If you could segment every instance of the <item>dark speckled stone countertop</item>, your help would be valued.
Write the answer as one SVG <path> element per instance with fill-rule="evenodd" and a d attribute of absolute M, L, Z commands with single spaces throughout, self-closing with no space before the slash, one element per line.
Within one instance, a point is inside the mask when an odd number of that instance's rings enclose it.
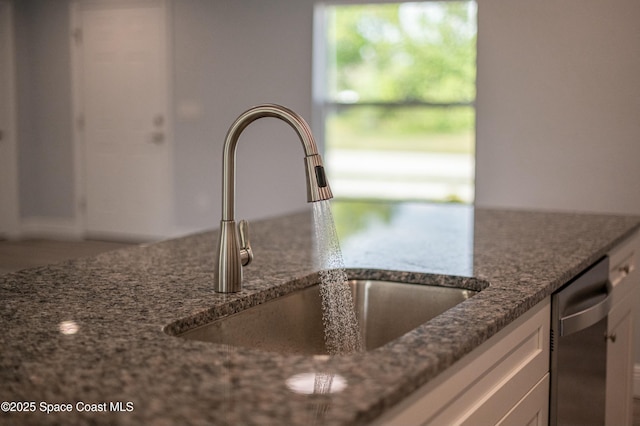
<path fill-rule="evenodd" d="M 352 205 L 333 203 L 346 264 L 352 275 L 397 279 L 474 288 L 485 288 L 473 297 L 400 338 L 374 351 L 346 356 L 288 356 L 176 338 L 162 331 L 168 324 L 200 323 L 314 283 L 315 275 L 312 265 L 312 219 L 308 212 L 252 223 L 253 263 L 245 269 L 244 291 L 223 296 L 212 291 L 215 231 L 0 276 L 0 401 L 35 402 L 21 406 L 35 412 L 0 412 L 0 424 L 151 424 L 155 425 L 222 424 L 365 424 L 457 361 L 609 251 L 638 228 L 640 218 L 613 216 L 478 209 L 455 205 L 404 204 Z M 316 372 L 340 376 L 346 386 L 340 393 L 305 395 L 293 393 L 285 384 L 292 376 Z M 43 413 L 48 404 L 60 404 L 71 412 Z"/>

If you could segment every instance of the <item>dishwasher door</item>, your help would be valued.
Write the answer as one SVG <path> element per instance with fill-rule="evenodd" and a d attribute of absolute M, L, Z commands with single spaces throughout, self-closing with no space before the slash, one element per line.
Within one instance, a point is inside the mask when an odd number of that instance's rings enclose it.
<path fill-rule="evenodd" d="M 607 319 L 610 308 L 610 292 L 611 288 L 608 278 L 609 262 L 606 256 L 553 295 L 552 300 L 550 419 L 550 425 L 604 425 L 605 419 L 607 342 L 606 343 Z"/>

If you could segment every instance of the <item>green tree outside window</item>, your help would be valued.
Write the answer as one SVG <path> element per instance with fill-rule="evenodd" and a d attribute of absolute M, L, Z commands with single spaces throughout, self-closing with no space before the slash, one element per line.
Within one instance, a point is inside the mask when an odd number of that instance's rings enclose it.
<path fill-rule="evenodd" d="M 476 3 L 472 1 L 430 2 L 331 6 L 326 8 L 326 37 L 325 144 L 329 156 L 348 150 L 355 150 L 458 154 L 473 157 L 475 144 L 476 17 Z M 472 202 L 472 196 L 457 196 L 453 189 L 450 195 L 437 195 L 432 191 L 420 191 L 421 185 L 415 185 L 418 190 L 412 198 L 436 201 L 455 201 Z M 465 185 L 473 185 L 473 169 L 467 175 Z M 417 177 L 405 176 L 409 181 L 416 182 Z M 365 183 L 376 176 L 362 177 Z M 338 172 L 329 167 L 330 176 Z M 386 182 L 398 177 L 386 176 Z M 431 181 L 438 180 L 438 176 L 430 176 Z M 459 184 L 451 183 L 451 189 Z M 430 184 L 425 181 L 424 189 Z"/>

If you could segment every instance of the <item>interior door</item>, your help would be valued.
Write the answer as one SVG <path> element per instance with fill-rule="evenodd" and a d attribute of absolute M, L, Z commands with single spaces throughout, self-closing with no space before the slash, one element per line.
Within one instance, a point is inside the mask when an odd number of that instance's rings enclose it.
<path fill-rule="evenodd" d="M 84 149 L 84 192 L 86 233 L 90 236 L 142 239 L 150 239 L 167 236 L 170 214 L 170 153 L 167 116 L 168 73 L 165 8 L 163 1 L 132 1 L 127 3 L 121 2 L 80 2 L 78 14 L 79 28 L 75 29 L 76 46 L 79 50 L 79 81 L 80 113 L 79 121 Z"/>
<path fill-rule="evenodd" d="M 0 1 L 0 238 L 17 237 L 19 232 L 18 223 L 17 143 L 15 135 L 15 94 L 13 48 L 13 29 L 11 11 L 11 5 L 8 1 Z"/>

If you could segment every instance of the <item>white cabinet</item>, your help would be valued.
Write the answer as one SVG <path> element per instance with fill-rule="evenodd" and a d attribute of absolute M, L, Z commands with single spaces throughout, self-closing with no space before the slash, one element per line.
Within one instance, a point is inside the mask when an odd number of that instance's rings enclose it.
<path fill-rule="evenodd" d="M 547 425 L 549 420 L 549 392 L 550 382 L 549 363 L 550 297 L 529 311 L 379 418 L 375 425 L 424 425 Z M 612 285 L 612 305 L 607 324 L 607 363 L 605 425 L 632 425 L 633 399 L 633 311 L 636 299 L 636 290 L 640 283 L 638 264 L 640 257 L 640 234 L 636 233 L 608 253 L 610 261 L 609 277 Z"/>
<path fill-rule="evenodd" d="M 632 238 L 628 239 L 609 254 L 610 260 L 610 280 L 613 287 L 613 305 L 608 317 L 607 336 L 607 363 L 606 404 L 605 414 L 607 425 L 631 425 L 633 416 L 633 362 L 634 320 L 633 309 L 635 305 L 637 288 L 639 284 L 638 261 L 638 251 L 640 247 L 640 239 L 636 233 Z"/>
<path fill-rule="evenodd" d="M 505 415 L 498 424 L 500 426 L 542 426 L 548 424 L 549 408 L 548 400 L 549 396 L 550 376 L 548 372 L 511 411 Z"/>
<path fill-rule="evenodd" d="M 544 425 L 548 420 L 550 299 L 546 299 L 463 358 L 453 366 L 419 389 L 406 399 L 383 415 L 376 423 L 388 425 L 447 424 L 477 425 L 484 424 L 521 425 L 525 424 Z"/>

